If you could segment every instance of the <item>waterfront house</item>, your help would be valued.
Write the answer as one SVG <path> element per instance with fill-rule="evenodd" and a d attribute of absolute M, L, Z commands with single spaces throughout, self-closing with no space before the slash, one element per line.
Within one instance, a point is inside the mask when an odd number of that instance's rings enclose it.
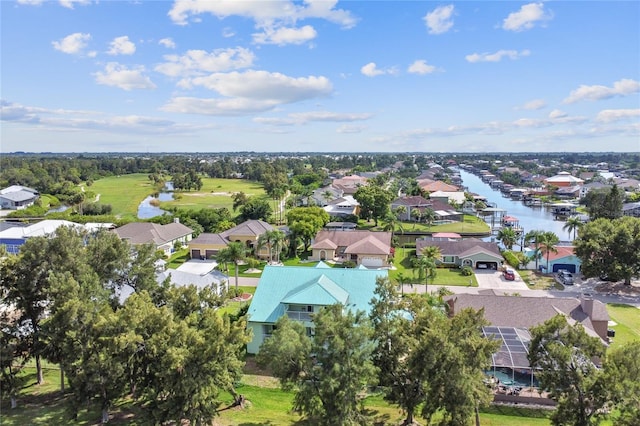
<path fill-rule="evenodd" d="M 157 250 L 162 251 L 166 256 L 170 256 L 175 250 L 175 246 L 185 246 L 192 238 L 193 230 L 182 224 L 177 219 L 173 222 L 165 225 L 145 222 L 135 222 L 124 225 L 114 230 L 118 237 L 129 242 L 132 245 L 153 244 Z"/>
<path fill-rule="evenodd" d="M 264 340 L 272 335 L 275 324 L 280 317 L 286 315 L 292 320 L 301 322 L 305 327 L 308 335 L 313 337 L 313 314 L 318 312 L 324 307 L 340 303 L 347 310 L 369 312 L 378 277 L 388 278 L 388 270 L 374 270 L 355 268 L 332 268 L 321 261 L 316 267 L 266 266 L 263 272 L 248 311 L 248 327 L 252 332 L 252 340 L 247 346 L 247 353 L 256 354 Z"/>

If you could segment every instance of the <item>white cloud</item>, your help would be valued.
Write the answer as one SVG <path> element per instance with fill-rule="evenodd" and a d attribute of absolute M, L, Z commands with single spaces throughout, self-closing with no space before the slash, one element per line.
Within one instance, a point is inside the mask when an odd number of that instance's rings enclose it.
<path fill-rule="evenodd" d="M 34 6 L 38 6 L 42 4 L 44 0 L 18 0 L 18 4 Z"/>
<path fill-rule="evenodd" d="M 91 1 L 89 0 L 60 0 L 60 5 L 67 8 L 72 9 L 74 9 L 74 5 L 76 4 L 81 5 L 87 5 L 91 3 Z"/>
<path fill-rule="evenodd" d="M 239 47 L 238 48 L 218 49 L 211 52 L 207 52 L 203 50 L 189 50 L 183 56 L 175 55 L 168 55 L 164 56 L 165 62 L 156 66 L 154 71 L 173 77 L 184 77 L 214 72 L 219 72 L 252 67 L 255 56 L 251 51 L 245 48 Z"/>
<path fill-rule="evenodd" d="M 409 66 L 407 72 L 411 73 L 423 75 L 432 73 L 436 71 L 436 67 L 432 65 L 428 65 L 425 60 L 416 60 Z"/>
<path fill-rule="evenodd" d="M 267 100 L 259 101 L 250 99 L 240 98 L 225 99 L 217 98 L 175 97 L 161 108 L 163 111 L 190 114 L 235 116 L 251 114 L 258 112 L 263 112 L 274 108 L 279 103 Z"/>
<path fill-rule="evenodd" d="M 535 99 L 526 103 L 520 108 L 518 109 L 531 110 L 538 110 L 543 108 L 546 107 L 546 103 L 544 100 L 540 99 Z"/>
<path fill-rule="evenodd" d="M 235 36 L 235 32 L 229 27 L 225 27 L 222 32 L 222 36 L 225 38 L 229 38 Z"/>
<path fill-rule="evenodd" d="M 128 36 L 121 36 L 115 38 L 111 41 L 109 51 L 108 49 L 107 54 L 112 55 L 131 55 L 135 53 L 136 47 L 134 43 L 129 40 Z"/>
<path fill-rule="evenodd" d="M 286 118 L 258 117 L 254 118 L 253 121 L 262 124 L 282 126 L 301 125 L 311 122 L 351 122 L 367 120 L 373 117 L 373 114 L 367 113 L 339 113 L 327 111 L 313 111 L 309 112 L 295 113 L 288 114 Z"/>
<path fill-rule="evenodd" d="M 624 96 L 640 92 L 640 82 L 630 79 L 623 79 L 613 83 L 613 87 L 598 85 L 588 86 L 582 85 L 577 89 L 571 92 L 567 98 L 563 100 L 563 103 L 568 104 L 574 103 L 579 101 L 588 100 L 594 101 L 611 98 L 615 96 Z"/>
<path fill-rule="evenodd" d="M 176 45 L 172 38 L 162 38 L 164 39 L 160 39 L 158 43 L 163 46 L 170 49 L 175 49 L 176 47 Z"/>
<path fill-rule="evenodd" d="M 625 120 L 640 117 L 640 109 L 609 109 L 601 111 L 597 114 L 596 121 L 608 123 L 611 122 Z"/>
<path fill-rule="evenodd" d="M 502 27 L 505 30 L 518 32 L 531 29 L 539 22 L 544 22 L 552 18 L 551 14 L 545 14 L 543 3 L 531 3 L 522 6 L 518 12 L 510 13 L 507 18 L 504 19 Z"/>
<path fill-rule="evenodd" d="M 523 50 L 519 52 L 516 50 L 500 50 L 494 53 L 475 53 L 465 56 L 466 60 L 471 63 L 482 62 L 499 62 L 505 57 L 514 60 L 518 59 L 521 57 L 525 57 L 530 55 L 530 50 Z"/>
<path fill-rule="evenodd" d="M 65 37 L 58 41 L 53 41 L 52 44 L 55 49 L 64 53 L 71 54 L 81 54 L 83 50 L 87 45 L 89 40 L 91 39 L 91 35 L 87 33 L 74 33 Z"/>
<path fill-rule="evenodd" d="M 553 119 L 557 119 L 566 117 L 567 115 L 567 113 L 557 109 L 555 109 L 549 113 L 549 118 L 553 120 Z"/>
<path fill-rule="evenodd" d="M 150 78 L 144 75 L 145 68 L 141 66 L 131 69 L 117 63 L 111 62 L 106 65 L 103 72 L 97 72 L 93 74 L 97 83 L 102 85 L 113 86 L 128 91 L 135 89 L 155 89 L 156 85 L 150 80 Z"/>
<path fill-rule="evenodd" d="M 380 75 L 389 74 L 394 75 L 398 73 L 398 70 L 394 67 L 382 69 L 377 68 L 377 65 L 373 62 L 371 62 L 361 67 L 361 73 L 366 76 L 370 77 L 374 77 Z"/>
<path fill-rule="evenodd" d="M 258 28 L 263 28 L 267 26 L 274 26 L 278 27 L 284 24 L 294 24 L 299 20 L 311 18 L 321 18 L 340 25 L 345 28 L 350 28 L 356 25 L 356 20 L 349 11 L 335 8 L 338 0 L 307 0 L 301 3 L 289 0 L 233 1 L 187 0 L 176 0 L 168 14 L 175 24 L 186 25 L 190 17 L 196 17 L 201 14 L 211 14 L 221 19 L 233 15 L 246 17 L 254 20 Z"/>
<path fill-rule="evenodd" d="M 327 78 L 322 76 L 318 77 L 314 76 L 295 78 L 279 73 L 249 70 L 244 72 L 216 73 L 203 77 L 197 77 L 190 80 L 191 84 L 204 87 L 217 92 L 223 96 L 228 97 L 273 101 L 278 104 L 297 102 L 303 100 L 328 96 L 333 90 L 331 83 Z"/>
<path fill-rule="evenodd" d="M 454 5 L 449 5 L 447 6 L 441 6 L 428 13 L 423 19 L 425 20 L 429 34 L 441 34 L 450 30 L 453 25 L 452 17 L 454 10 Z"/>
<path fill-rule="evenodd" d="M 289 44 L 302 44 L 317 37 L 317 32 L 311 25 L 306 25 L 300 28 L 289 28 L 283 27 L 275 29 L 276 28 L 265 28 L 263 32 L 253 34 L 253 39 L 256 44 L 273 44 L 281 46 Z"/>
<path fill-rule="evenodd" d="M 178 97 L 173 99 L 162 108 L 167 111 L 213 115 L 240 115 L 271 110 L 279 105 L 298 102 L 310 99 L 329 96 L 333 89 L 329 80 L 325 77 L 314 76 L 295 78 L 279 73 L 273 73 L 262 71 L 249 70 L 244 72 L 215 73 L 208 76 L 185 79 L 189 86 L 200 86 L 218 93 L 224 98 L 210 98 Z"/>
<path fill-rule="evenodd" d="M 346 124 L 337 128 L 336 131 L 337 133 L 348 134 L 360 133 L 366 129 L 366 127 L 364 126 L 346 125 Z"/>

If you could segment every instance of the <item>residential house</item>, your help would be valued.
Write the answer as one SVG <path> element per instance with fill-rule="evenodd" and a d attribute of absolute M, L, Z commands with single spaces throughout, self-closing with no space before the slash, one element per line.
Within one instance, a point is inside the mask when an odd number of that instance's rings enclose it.
<path fill-rule="evenodd" d="M 317 206 L 321 206 L 323 207 L 327 205 L 332 201 L 338 199 L 344 195 L 344 191 L 340 189 L 335 188 L 331 186 L 325 186 L 317 189 L 312 192 L 311 198 Z"/>
<path fill-rule="evenodd" d="M 340 262 L 347 261 L 352 261 L 359 265 L 367 267 L 377 268 L 387 266 L 392 253 L 391 242 L 391 232 L 374 232 L 366 230 L 353 230 L 349 231 L 333 230 L 322 230 L 317 233 L 311 247 L 312 253 L 309 259 L 317 261 L 332 260 Z"/>
<path fill-rule="evenodd" d="M 315 267 L 266 266 L 262 274 L 248 311 L 248 328 L 252 330 L 252 340 L 247 346 L 247 353 L 256 354 L 264 340 L 272 335 L 275 324 L 280 317 L 287 315 L 290 319 L 301 322 L 306 328 L 308 336 L 313 336 L 313 314 L 318 312 L 324 307 L 339 303 L 343 305 L 345 310 L 362 311 L 369 312 L 378 277 L 388 277 L 388 270 L 377 270 L 342 268 L 332 268 L 322 262 Z"/>
<path fill-rule="evenodd" d="M 122 239 L 127 241 L 133 245 L 153 244 L 156 248 L 168 256 L 174 251 L 176 245 L 185 246 L 192 238 L 193 230 L 177 221 L 164 225 L 145 222 L 135 222 L 127 224 L 115 229 L 114 232 Z"/>
<path fill-rule="evenodd" d="M 354 197 L 350 195 L 346 195 L 330 202 L 322 208 L 328 213 L 330 217 L 346 217 L 355 215 L 356 217 L 359 213 L 360 209 L 360 205 Z"/>
<path fill-rule="evenodd" d="M 0 208 L 3 209 L 18 210 L 23 209 L 34 204 L 40 195 L 37 190 L 27 187 L 19 185 L 13 185 L 0 190 Z"/>
<path fill-rule="evenodd" d="M 541 254 L 538 260 L 538 266 L 540 270 L 547 271 L 550 273 L 554 273 L 562 269 L 566 270 L 572 273 L 579 273 L 581 268 L 581 261 L 575 254 L 575 247 L 568 245 L 556 245 L 556 252 L 552 251 L 548 253 L 549 263 L 547 270 L 547 253 Z M 534 258 L 534 250 L 530 247 L 524 250 L 525 255 L 531 258 Z M 531 261 L 526 266 L 527 269 L 531 269 L 535 268 L 535 262 Z"/>
<path fill-rule="evenodd" d="M 566 199 L 579 198 L 582 193 L 582 187 L 579 185 L 575 185 L 571 186 L 566 186 L 558 188 L 554 193 L 558 198 Z"/>
<path fill-rule="evenodd" d="M 640 217 L 640 202 L 635 202 L 633 203 L 627 203 L 623 204 L 622 211 L 623 215 L 628 216 L 636 217 Z"/>
<path fill-rule="evenodd" d="M 454 203 L 457 205 L 462 205 L 466 200 L 466 194 L 462 191 L 436 191 L 429 194 L 429 199 L 434 200 L 438 200 L 449 204 Z"/>
<path fill-rule="evenodd" d="M 440 181 L 434 181 L 427 183 L 419 181 L 417 182 L 422 190 L 431 194 L 431 193 L 439 191 L 450 192 L 455 192 L 459 190 L 457 186 Z"/>
<path fill-rule="evenodd" d="M 403 207 L 404 211 L 399 213 L 398 216 L 399 220 L 404 221 L 408 221 L 412 220 L 416 217 L 423 214 L 425 209 L 432 209 L 433 202 L 421 196 L 408 196 L 406 197 L 401 197 L 394 200 L 391 204 L 391 210 L 396 211 L 399 207 Z"/>
<path fill-rule="evenodd" d="M 357 175 L 350 175 L 340 178 L 334 179 L 331 184 L 331 185 L 335 190 L 342 191 L 344 195 L 352 195 L 356 192 L 359 187 L 367 184 L 368 179 Z"/>
<path fill-rule="evenodd" d="M 561 172 L 556 175 L 544 179 L 544 183 L 549 186 L 560 187 L 578 186 L 583 184 L 585 182 L 581 179 L 573 176 L 568 172 Z"/>
<path fill-rule="evenodd" d="M 266 259 L 269 255 L 269 251 L 267 247 L 258 248 L 258 240 L 260 236 L 266 232 L 277 229 L 265 221 L 259 220 L 248 220 L 234 227 L 220 233 L 203 233 L 188 243 L 189 251 L 191 259 L 209 259 L 214 257 L 231 242 L 241 242 L 248 248 L 253 249 L 257 257 Z"/>
<path fill-rule="evenodd" d="M 492 269 L 497 270 L 502 264 L 504 259 L 496 243 L 488 242 L 473 238 L 457 240 L 448 238 L 444 239 L 422 238 L 416 240 L 416 254 L 421 255 L 424 248 L 428 246 L 436 246 L 440 249 L 441 257 L 440 263 L 450 266 L 455 266 L 459 267 L 468 266 L 479 269 Z"/>
<path fill-rule="evenodd" d="M 99 229 L 110 229 L 115 226 L 110 223 L 94 223 L 80 224 L 64 220 L 44 220 L 27 226 L 26 225 L 2 227 L 4 228 L 0 233 L 0 245 L 4 245 L 8 253 L 15 254 L 19 252 L 20 248 L 29 238 L 54 235 L 57 229 L 62 226 L 73 227 L 91 232 L 95 232 Z"/>
<path fill-rule="evenodd" d="M 563 315 L 572 323 L 580 323 L 589 334 L 606 342 L 609 317 L 605 304 L 589 297 L 583 297 L 579 299 L 571 297 L 556 297 L 510 296 L 491 294 L 457 294 L 444 298 L 449 306 L 449 314 L 455 314 L 466 308 L 484 309 L 484 316 L 492 326 L 526 329 L 539 325 L 559 314 Z"/>

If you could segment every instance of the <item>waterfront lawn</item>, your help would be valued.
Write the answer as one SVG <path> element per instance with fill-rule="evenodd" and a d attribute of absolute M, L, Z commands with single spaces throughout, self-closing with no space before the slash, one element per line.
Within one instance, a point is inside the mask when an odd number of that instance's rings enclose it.
<path fill-rule="evenodd" d="M 616 331 L 616 334 L 610 347 L 618 347 L 635 340 L 640 340 L 640 309 L 631 305 L 621 304 L 607 304 L 607 310 L 610 316 L 610 319 L 616 323 L 616 325 L 609 327 Z"/>
<path fill-rule="evenodd" d="M 397 225 L 394 231 L 396 235 L 400 236 L 405 232 L 420 232 L 425 233 L 448 232 L 452 232 L 464 234 L 490 234 L 490 226 L 480 218 L 470 215 L 464 215 L 464 221 L 437 225 L 428 225 L 424 223 L 410 222 L 402 222 L 401 225 Z M 357 228 L 365 230 L 380 231 L 384 228 L 384 221 L 379 220 L 377 228 L 373 221 L 359 220 Z"/>
<path fill-rule="evenodd" d="M 83 184 L 86 190 L 100 195 L 99 202 L 102 204 L 109 204 L 112 208 L 112 214 L 118 217 L 123 217 L 132 219 L 136 219 L 139 204 L 148 196 L 154 194 L 158 190 L 149 179 L 147 174 L 138 173 L 125 175 L 108 177 L 97 180 L 89 187 Z"/>
<path fill-rule="evenodd" d="M 260 197 L 267 197 L 264 191 L 263 185 L 257 182 L 239 179 L 202 178 L 203 186 L 199 191 L 182 191 L 174 193 L 174 200 L 161 202 L 160 208 L 175 207 L 196 210 L 204 208 L 226 208 L 232 211 L 233 201 L 232 196 L 236 193 L 243 192 L 249 197 L 257 196 Z"/>

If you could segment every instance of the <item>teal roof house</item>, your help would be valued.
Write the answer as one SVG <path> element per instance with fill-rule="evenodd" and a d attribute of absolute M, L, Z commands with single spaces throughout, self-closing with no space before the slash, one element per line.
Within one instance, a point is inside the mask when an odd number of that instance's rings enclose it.
<path fill-rule="evenodd" d="M 388 270 L 353 269 L 343 268 L 332 268 L 320 261 L 316 267 L 266 266 L 263 272 L 248 311 L 248 326 L 253 332 L 253 338 L 247 347 L 247 353 L 256 354 L 264 340 L 273 333 L 275 323 L 281 316 L 286 315 L 292 320 L 301 321 L 305 326 L 309 335 L 313 334 L 312 314 L 319 311 L 323 307 L 339 303 L 349 310 L 370 312 L 370 302 L 374 295 L 377 277 L 388 277 Z"/>

